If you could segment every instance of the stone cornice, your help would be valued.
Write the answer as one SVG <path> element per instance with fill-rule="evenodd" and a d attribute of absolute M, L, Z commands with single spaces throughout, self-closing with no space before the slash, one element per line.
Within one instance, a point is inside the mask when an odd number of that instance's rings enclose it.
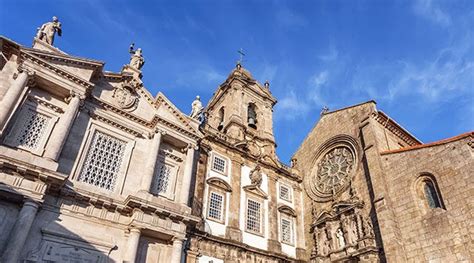
<path fill-rule="evenodd" d="M 64 70 L 59 68 L 52 65 L 46 61 L 27 52 L 21 52 L 21 59 L 23 64 L 25 60 L 26 60 L 31 62 L 44 68 L 48 69 L 53 72 L 57 75 L 68 80 L 77 84 L 83 87 L 88 91 L 89 91 L 93 88 L 94 84 L 82 78 L 76 76 Z"/>
<path fill-rule="evenodd" d="M 44 106 L 58 113 L 63 113 L 64 111 L 63 109 L 47 101 L 41 99 L 35 96 L 28 96 L 28 100 L 39 104 Z"/>
<path fill-rule="evenodd" d="M 137 130 L 133 128 L 119 123 L 112 120 L 108 117 L 102 115 L 96 111 L 92 110 L 89 110 L 89 116 L 93 119 L 97 120 L 110 125 L 124 131 L 137 137 L 145 137 L 142 132 Z"/>
<path fill-rule="evenodd" d="M 36 49 L 22 47 L 22 51 L 25 51 L 38 57 L 44 59 L 48 59 L 54 61 L 62 62 L 66 62 L 68 64 L 72 64 L 90 68 L 94 69 L 98 69 L 102 67 L 104 64 L 104 62 L 76 57 L 68 55 L 58 54 L 51 53 Z"/>
<path fill-rule="evenodd" d="M 421 142 L 395 122 L 395 121 L 389 118 L 386 114 L 381 111 L 377 111 L 379 112 L 373 112 L 371 116 L 380 124 L 385 128 L 391 132 L 410 146 L 420 145 L 422 143 Z"/>

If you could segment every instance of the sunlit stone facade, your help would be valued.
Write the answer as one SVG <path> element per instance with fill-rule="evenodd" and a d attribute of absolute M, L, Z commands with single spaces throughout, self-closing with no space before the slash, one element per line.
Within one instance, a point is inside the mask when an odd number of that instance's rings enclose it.
<path fill-rule="evenodd" d="M 104 62 L 72 56 L 53 46 L 54 35 L 61 33 L 61 23 L 55 18 L 40 28 L 31 49 L 1 36 L 0 45 L 0 262 L 189 262 L 196 263 L 245 262 L 471 262 L 473 253 L 474 227 L 473 209 L 474 136 L 472 132 L 425 145 L 377 108 L 373 101 L 333 111 L 324 110 L 318 122 L 295 153 L 289 166 L 279 161 L 275 150 L 277 146 L 273 133 L 273 107 L 277 102 L 267 81 L 262 85 L 239 62 L 217 89 L 208 104 L 203 107 L 198 96 L 193 103 L 190 116 L 183 114 L 162 93 L 150 94 L 141 80 L 144 61 L 141 49 L 130 48 L 130 62 L 118 73 L 104 71 Z"/>

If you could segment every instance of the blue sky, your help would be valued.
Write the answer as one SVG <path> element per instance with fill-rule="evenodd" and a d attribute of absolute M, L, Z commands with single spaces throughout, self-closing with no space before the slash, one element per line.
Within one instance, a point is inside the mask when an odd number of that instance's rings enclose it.
<path fill-rule="evenodd" d="M 328 1 L 148 1 L 46 1 L 0 0 L 0 33 L 24 45 L 31 45 L 36 28 L 56 14 L 63 25 L 63 36 L 56 39 L 55 45 L 69 54 L 106 61 L 106 70 L 117 71 L 129 61 L 128 46 L 132 42 L 143 49 L 146 63 L 143 69 L 145 86 L 155 95 L 160 90 L 187 114 L 194 96 L 199 94 L 205 103 L 235 65 L 238 58 L 237 50 L 243 48 L 247 55 L 243 63 L 261 83 L 268 79 L 271 84 L 271 91 L 279 101 L 274 109 L 274 129 L 280 158 L 286 163 L 318 119 L 321 108 L 326 105 L 332 110 L 372 99 L 377 100 L 377 108 L 384 111 L 424 142 L 430 142 L 473 130 L 474 126 L 474 1 L 438 1 L 424 0 L 402 1 Z"/>

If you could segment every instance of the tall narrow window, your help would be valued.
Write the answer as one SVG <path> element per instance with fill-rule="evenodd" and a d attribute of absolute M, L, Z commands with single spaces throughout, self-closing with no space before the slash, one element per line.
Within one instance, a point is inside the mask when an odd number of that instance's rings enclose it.
<path fill-rule="evenodd" d="M 256 128 L 257 123 L 257 119 L 256 108 L 255 104 L 251 103 L 248 106 L 248 119 L 247 117 L 248 122 L 248 126 L 254 128 Z"/>
<path fill-rule="evenodd" d="M 165 197 L 169 199 L 174 199 L 175 183 L 177 171 L 177 166 L 174 165 L 163 159 L 159 161 L 156 173 L 155 171 L 154 181 L 152 185 L 152 194 L 159 195 Z"/>
<path fill-rule="evenodd" d="M 260 202 L 252 200 L 253 199 L 247 199 L 247 207 L 246 226 L 246 230 L 257 233 L 261 233 L 263 231 L 261 231 L 262 205 Z"/>
<path fill-rule="evenodd" d="M 218 114 L 218 130 L 221 130 L 224 126 L 224 118 L 225 116 L 224 107 L 221 107 Z"/>
<path fill-rule="evenodd" d="M 425 181 L 424 184 L 424 191 L 425 197 L 430 208 L 441 208 L 441 203 L 438 197 L 438 195 L 434 185 L 433 182 L 429 181 Z"/>
<path fill-rule="evenodd" d="M 214 219 L 220 221 L 224 220 L 223 219 L 222 217 L 223 213 L 224 195 L 214 192 L 210 192 L 209 199 L 208 218 Z"/>
<path fill-rule="evenodd" d="M 281 221 L 281 238 L 282 242 L 288 244 L 292 244 L 293 242 L 293 227 L 292 220 L 283 215 L 282 214 Z"/>
<path fill-rule="evenodd" d="M 82 170 L 79 176 L 78 180 L 107 190 L 113 191 L 115 187 L 117 176 L 121 168 L 125 150 L 126 142 L 113 137 L 98 131 L 93 134 L 93 138 L 86 156 Z"/>
<path fill-rule="evenodd" d="M 280 184 L 280 195 L 280 199 L 290 202 L 292 201 L 291 192 L 291 188 L 286 185 Z"/>
<path fill-rule="evenodd" d="M 171 167 L 165 164 L 161 164 L 161 165 L 157 179 L 156 186 L 156 190 L 158 194 L 165 193 L 167 193 L 169 188 L 170 183 L 171 171 Z"/>

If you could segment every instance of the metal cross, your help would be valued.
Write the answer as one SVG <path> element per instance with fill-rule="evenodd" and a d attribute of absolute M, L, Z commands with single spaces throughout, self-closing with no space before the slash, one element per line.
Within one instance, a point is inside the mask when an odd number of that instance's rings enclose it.
<path fill-rule="evenodd" d="M 243 58 L 245 55 L 245 54 L 242 48 L 239 48 L 241 49 L 237 51 L 240 55 L 239 63 L 242 63 L 243 62 Z"/>

